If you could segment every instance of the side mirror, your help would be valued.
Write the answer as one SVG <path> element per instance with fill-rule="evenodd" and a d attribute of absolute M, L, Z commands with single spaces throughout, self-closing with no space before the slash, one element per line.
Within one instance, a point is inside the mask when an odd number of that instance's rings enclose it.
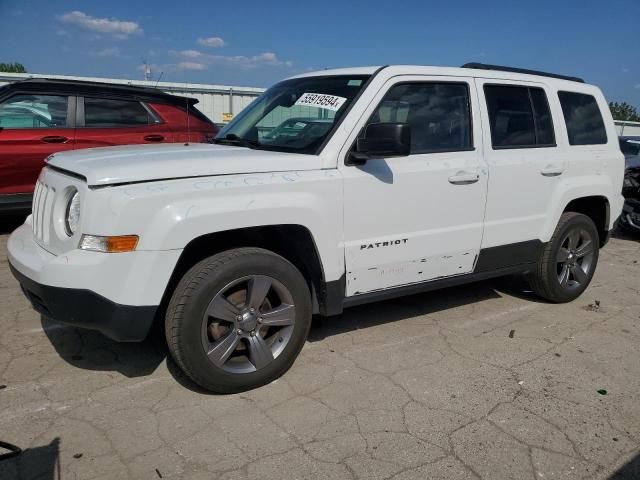
<path fill-rule="evenodd" d="M 350 153 L 347 160 L 347 165 L 364 165 L 369 158 L 409 156 L 411 147 L 411 128 L 409 124 L 405 123 L 374 123 L 367 126 L 364 137 L 357 140 L 355 150 Z"/>

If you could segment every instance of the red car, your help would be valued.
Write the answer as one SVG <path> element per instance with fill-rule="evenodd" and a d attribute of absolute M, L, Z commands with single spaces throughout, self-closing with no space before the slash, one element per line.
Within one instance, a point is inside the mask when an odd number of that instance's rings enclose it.
<path fill-rule="evenodd" d="M 0 88 L 0 212 L 30 209 L 34 186 L 45 159 L 52 153 L 74 149 L 130 144 L 187 142 L 208 142 L 214 138 L 219 130 L 210 120 L 194 107 L 198 100 L 168 94 L 156 89 L 94 82 L 31 79 L 6 85 Z"/>

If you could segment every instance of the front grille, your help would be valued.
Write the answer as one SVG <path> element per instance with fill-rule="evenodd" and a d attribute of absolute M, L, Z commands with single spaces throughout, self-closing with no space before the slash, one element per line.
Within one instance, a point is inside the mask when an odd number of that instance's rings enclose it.
<path fill-rule="evenodd" d="M 33 217 L 33 233 L 37 241 L 45 244 L 49 243 L 50 232 L 52 217 L 52 213 L 55 196 L 55 188 L 51 187 L 44 183 L 38 180 L 35 187 L 32 209 Z"/>

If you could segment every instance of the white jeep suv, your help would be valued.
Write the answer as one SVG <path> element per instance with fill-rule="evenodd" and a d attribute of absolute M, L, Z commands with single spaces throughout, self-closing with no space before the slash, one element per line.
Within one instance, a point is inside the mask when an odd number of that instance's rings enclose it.
<path fill-rule="evenodd" d="M 102 148 L 57 154 L 50 157 L 38 180 L 31 217 L 11 235 L 8 245 L 10 267 L 37 312 L 63 323 L 98 330 L 117 341 L 142 341 L 156 319 L 163 323 L 172 357 L 197 384 L 216 392 L 238 392 L 273 381 L 290 367 L 305 342 L 313 314 L 338 316 L 345 307 L 508 274 L 527 274 L 534 292 L 550 302 L 568 302 L 582 294 L 594 274 L 600 250 L 621 211 L 624 162 L 608 106 L 600 90 L 572 77 L 470 63 L 463 68 L 399 66 L 329 70 L 292 77 L 270 88 L 221 131 L 212 145 L 193 144 Z"/>

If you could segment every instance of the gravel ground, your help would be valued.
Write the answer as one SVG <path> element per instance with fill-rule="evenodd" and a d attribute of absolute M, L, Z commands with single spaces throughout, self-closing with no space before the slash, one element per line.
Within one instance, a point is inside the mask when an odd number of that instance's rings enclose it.
<path fill-rule="evenodd" d="M 21 456 L 0 462 L 0 479 L 158 479 L 405 479 L 533 479 L 640 478 L 640 242 L 616 237 L 603 250 L 594 282 L 582 297 L 569 305 L 551 305 L 538 301 L 517 278 L 485 282 L 351 309 L 339 317 L 315 321 L 310 338 L 294 366 L 284 377 L 263 388 L 237 395 L 219 396 L 204 393 L 186 379 L 168 357 L 162 336 L 156 335 L 141 344 L 117 344 L 96 333 L 58 325 L 40 317 L 28 306 L 6 264 L 6 234 L 0 238 L 0 440 L 22 447 Z"/>

